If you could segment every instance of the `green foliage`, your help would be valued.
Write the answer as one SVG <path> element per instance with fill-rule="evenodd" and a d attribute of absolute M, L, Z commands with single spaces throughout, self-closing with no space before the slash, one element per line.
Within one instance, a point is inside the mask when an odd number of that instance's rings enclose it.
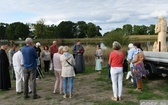
<path fill-rule="evenodd" d="M 60 37 L 61 38 L 74 38 L 75 28 L 76 26 L 74 25 L 76 24 L 70 21 L 63 21 L 58 25 L 57 29 L 59 38 Z"/>
<path fill-rule="evenodd" d="M 16 22 L 14 23 L 13 23 L 7 26 L 6 30 L 7 38 L 7 39 L 12 40 L 16 40 L 20 38 L 24 39 L 29 36 L 29 26 L 24 24 L 25 23 Z"/>
<path fill-rule="evenodd" d="M 33 32 L 34 36 L 37 36 L 37 38 L 42 38 L 40 39 L 44 38 L 47 32 L 45 24 L 44 25 L 45 20 L 43 19 L 40 20 L 36 22 L 38 23 L 34 24 L 33 25 L 35 30 Z"/>
<path fill-rule="evenodd" d="M 123 29 L 124 35 L 131 35 L 132 33 L 132 25 L 131 24 L 127 24 L 123 26 Z"/>
<path fill-rule="evenodd" d="M 148 34 L 150 35 L 154 35 L 155 34 L 155 30 L 153 29 L 155 29 L 155 25 L 153 24 L 151 24 L 148 28 Z"/>
<path fill-rule="evenodd" d="M 129 42 L 129 37 L 127 35 L 123 35 L 123 31 L 122 30 L 118 28 L 119 29 L 106 33 L 104 36 L 104 40 L 103 40 L 105 44 L 106 45 L 110 47 L 112 47 L 112 43 L 115 41 L 117 41 L 122 45 L 127 45 Z"/>

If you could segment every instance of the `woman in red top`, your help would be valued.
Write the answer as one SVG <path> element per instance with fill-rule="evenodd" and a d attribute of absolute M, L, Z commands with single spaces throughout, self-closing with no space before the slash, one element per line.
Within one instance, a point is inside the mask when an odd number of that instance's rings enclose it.
<path fill-rule="evenodd" d="M 111 52 L 109 58 L 109 62 L 111 69 L 110 67 L 111 79 L 112 83 L 113 95 L 114 95 L 111 99 L 115 101 L 120 100 L 121 100 L 122 89 L 123 85 L 122 87 L 123 73 L 123 65 L 124 55 L 123 51 L 119 50 L 121 49 L 121 46 L 119 42 L 115 41 L 114 41 L 112 45 L 114 50 L 114 51 Z"/>

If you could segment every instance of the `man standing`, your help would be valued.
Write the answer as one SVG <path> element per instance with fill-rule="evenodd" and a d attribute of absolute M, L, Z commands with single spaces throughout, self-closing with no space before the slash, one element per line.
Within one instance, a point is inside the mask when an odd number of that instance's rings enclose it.
<path fill-rule="evenodd" d="M 12 58 L 14 54 L 16 51 L 16 44 L 13 43 L 11 46 L 11 48 L 8 52 L 9 61 L 12 72 L 12 79 L 15 80 L 16 79 L 14 70 L 13 65 L 13 63 Z"/>
<path fill-rule="evenodd" d="M 15 73 L 16 79 L 16 92 L 17 94 L 21 94 L 22 93 L 21 84 L 23 79 L 24 82 L 24 78 L 23 71 L 24 70 L 23 63 L 23 59 L 22 52 L 19 50 L 14 54 L 12 60 L 13 58 L 13 65 Z M 29 94 L 31 91 L 31 89 L 29 85 Z"/>
<path fill-rule="evenodd" d="M 83 46 L 82 46 L 80 41 L 79 40 L 75 46 L 74 46 L 73 50 L 73 54 L 75 58 L 76 65 L 75 66 L 77 70 L 77 72 L 84 72 L 85 70 L 85 65 L 83 56 L 84 50 Z"/>
<path fill-rule="evenodd" d="M 7 45 L 3 45 L 1 46 L 0 55 L 0 89 L 5 90 L 9 90 L 10 87 L 11 89 L 11 84 L 9 70 L 9 63 L 7 55 L 5 51 L 7 49 Z"/>
<path fill-rule="evenodd" d="M 135 87 L 137 87 L 136 84 L 136 80 L 133 73 L 133 64 L 132 63 L 136 50 L 134 47 L 134 46 L 131 42 L 128 46 L 129 50 L 128 51 L 127 59 L 130 64 L 130 69 L 133 79 L 133 87 L 137 88 Z"/>
<path fill-rule="evenodd" d="M 36 51 L 34 47 L 33 48 L 33 43 L 31 38 L 26 38 L 26 45 L 23 47 L 22 47 L 21 51 L 23 56 L 24 68 L 24 98 L 26 98 L 24 99 L 29 98 L 28 93 L 28 81 L 31 74 L 32 87 L 33 99 L 36 99 L 41 97 L 37 95 L 36 90 L 36 75 L 37 69 L 36 71 L 37 64 L 37 60 L 38 56 Z"/>
<path fill-rule="evenodd" d="M 53 57 L 54 53 L 57 53 L 58 52 L 58 48 L 57 43 L 56 41 L 53 41 L 53 43 L 50 47 L 51 58 L 52 62 L 51 60 L 50 70 L 53 70 L 54 66 L 53 68 Z"/>

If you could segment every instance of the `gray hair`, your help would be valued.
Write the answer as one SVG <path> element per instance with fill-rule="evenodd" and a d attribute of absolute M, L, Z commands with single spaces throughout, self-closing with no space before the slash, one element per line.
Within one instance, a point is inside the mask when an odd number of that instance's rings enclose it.
<path fill-rule="evenodd" d="M 27 43 L 25 44 L 29 44 L 32 43 L 32 39 L 30 38 L 26 38 L 25 42 Z"/>
<path fill-rule="evenodd" d="M 69 51 L 69 47 L 68 46 L 64 46 L 63 48 L 63 52 L 68 52 Z"/>
<path fill-rule="evenodd" d="M 121 48 L 121 46 L 119 42 L 115 41 L 114 41 L 112 45 L 114 50 L 120 50 Z"/>
<path fill-rule="evenodd" d="M 63 46 L 61 46 L 58 48 L 58 52 L 59 51 L 63 50 Z"/>

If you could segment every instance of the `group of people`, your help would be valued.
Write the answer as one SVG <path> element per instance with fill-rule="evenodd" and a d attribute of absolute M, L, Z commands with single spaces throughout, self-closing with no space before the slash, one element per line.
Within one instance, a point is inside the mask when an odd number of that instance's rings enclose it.
<path fill-rule="evenodd" d="M 7 45 L 2 45 L 0 52 L 0 89 L 7 90 L 11 88 L 11 84 L 9 71 L 8 67 L 11 66 L 12 70 L 12 78 L 16 80 L 16 90 L 17 94 L 22 93 L 21 85 L 21 81 L 24 80 L 24 99 L 29 98 L 29 93 L 33 93 L 33 99 L 40 98 L 36 91 L 36 84 L 37 72 L 37 67 L 41 68 L 41 57 L 44 62 L 44 72 L 49 72 L 50 62 L 52 62 L 54 72 L 56 79 L 54 86 L 53 93 L 56 94 L 59 88 L 59 94 L 63 94 L 63 98 L 73 98 L 73 87 L 75 74 L 74 67 L 79 71 L 76 72 L 84 72 L 85 68 L 84 64 L 83 53 L 85 51 L 79 40 L 74 46 L 72 55 L 69 51 L 70 50 L 68 46 L 57 46 L 57 42 L 53 40 L 53 44 L 49 47 L 45 45 L 43 51 L 41 51 L 40 46 L 41 46 L 39 42 L 33 47 L 33 41 L 30 37 L 25 39 L 26 45 L 21 48 L 16 52 L 16 45 L 12 45 L 12 48 L 8 51 L 9 57 L 4 50 L 7 50 Z M 112 45 L 113 51 L 110 53 L 108 63 L 110 66 L 110 71 L 112 84 L 113 94 L 114 95 L 111 99 L 115 101 L 121 100 L 123 84 L 122 85 L 123 75 L 123 62 L 125 58 L 125 53 L 121 50 L 121 46 L 119 42 L 114 41 Z M 142 91 L 142 77 L 146 75 L 143 63 L 144 57 L 143 51 L 139 43 L 131 44 L 128 45 L 129 49 L 127 57 L 128 62 L 130 65 L 130 70 L 132 74 L 133 78 L 133 85 L 136 89 L 136 91 Z M 96 63 L 95 70 L 98 70 L 101 74 L 102 66 L 102 62 L 103 51 L 98 43 L 97 48 L 95 55 L 96 59 L 95 60 Z M 30 86 L 30 82 L 32 82 L 32 89 Z M 69 86 L 69 93 L 66 91 Z M 32 78 L 29 80 L 30 76 Z"/>
<path fill-rule="evenodd" d="M 39 75 L 42 75 L 41 60 L 45 61 L 44 62 L 44 71 L 47 72 L 49 71 L 49 68 L 54 70 L 55 75 L 56 79 L 53 91 L 54 95 L 55 94 L 59 87 L 60 94 L 64 94 L 63 97 L 68 98 L 66 97 L 72 98 L 73 94 L 73 83 L 75 74 L 74 67 L 77 69 L 77 72 L 84 72 L 85 68 L 84 61 L 83 57 L 84 49 L 79 40 L 75 45 L 73 49 L 73 54 L 70 54 L 69 51 L 70 50 L 68 46 L 62 46 L 58 47 L 56 41 L 53 41 L 53 43 L 49 48 L 46 44 L 45 47 L 44 45 L 43 52 L 40 47 L 41 45 L 38 41 L 35 45 L 34 47 L 33 42 L 34 41 L 30 38 L 26 38 L 25 43 L 26 41 L 26 45 L 22 47 L 17 51 L 16 50 L 16 44 L 12 44 L 11 48 L 8 52 L 8 57 L 5 51 L 6 49 L 7 51 L 7 45 L 3 45 L 1 46 L 0 55 L 0 89 L 5 90 L 9 90 L 11 87 L 11 82 L 9 70 L 9 66 L 11 67 L 12 73 L 12 79 L 17 81 L 16 82 L 16 92 L 17 94 L 21 94 L 23 92 L 21 86 L 23 80 L 24 84 L 24 97 L 25 99 L 29 98 L 29 93 L 33 93 L 33 99 L 37 99 L 41 97 L 36 93 L 36 80 Z M 67 92 L 68 84 L 69 82 L 69 95 Z M 32 84 L 32 86 L 30 86 L 30 81 Z M 52 67 L 49 66 L 52 65 Z"/>
<path fill-rule="evenodd" d="M 113 46 L 113 50 L 110 54 L 108 64 L 109 62 L 110 67 L 110 71 L 112 84 L 113 96 L 111 99 L 115 101 L 120 101 L 122 98 L 122 94 L 123 82 L 122 84 L 123 78 L 123 63 L 125 58 L 125 53 L 121 50 L 121 46 L 119 42 L 115 41 L 114 41 L 112 45 Z M 142 48 L 141 47 L 140 43 L 131 44 L 133 43 L 131 43 L 128 45 L 129 49 L 127 57 L 127 60 L 130 65 L 130 69 L 132 73 L 133 79 L 133 85 L 136 89 L 134 90 L 138 91 L 142 91 L 142 79 L 143 75 L 145 78 L 146 74 L 143 62 L 144 58 L 145 59 Z"/>

